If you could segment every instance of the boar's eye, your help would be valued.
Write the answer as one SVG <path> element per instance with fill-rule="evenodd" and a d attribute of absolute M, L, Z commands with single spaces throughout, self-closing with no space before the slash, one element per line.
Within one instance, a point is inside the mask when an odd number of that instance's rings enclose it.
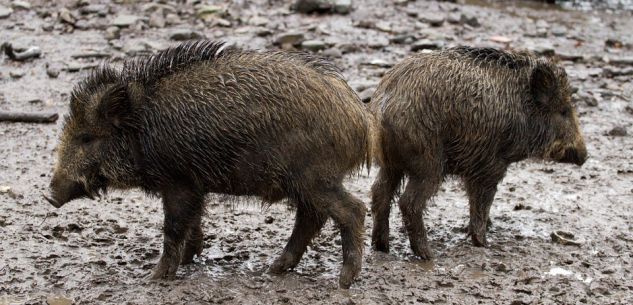
<path fill-rule="evenodd" d="M 570 109 L 569 108 L 565 108 L 561 110 L 560 113 L 561 116 L 565 117 L 569 116 L 570 112 Z"/>
<path fill-rule="evenodd" d="M 91 143 L 96 138 L 92 135 L 88 134 L 80 134 L 78 138 L 78 142 L 83 145 Z"/>

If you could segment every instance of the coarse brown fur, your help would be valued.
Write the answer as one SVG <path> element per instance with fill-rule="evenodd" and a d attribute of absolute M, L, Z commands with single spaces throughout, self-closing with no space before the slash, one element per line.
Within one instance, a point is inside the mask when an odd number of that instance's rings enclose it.
<path fill-rule="evenodd" d="M 206 193 L 216 193 L 240 196 L 256 196 L 267 202 L 276 202 L 286 198 L 296 207 L 296 223 L 287 246 L 271 267 L 271 272 L 280 273 L 296 266 L 310 242 L 330 216 L 341 230 L 344 259 L 339 284 L 347 289 L 360 270 L 363 244 L 362 237 L 365 209 L 363 203 L 343 189 L 343 178 L 371 161 L 371 143 L 369 115 L 358 97 L 346 83 L 332 64 L 312 55 L 301 53 L 249 51 L 211 41 L 195 41 L 185 43 L 152 56 L 126 60 L 121 71 L 108 66 L 102 66 L 73 90 L 70 115 L 67 119 L 59 145 L 59 158 L 51 185 L 52 191 L 49 201 L 57 207 L 75 198 L 94 195 L 109 188 L 139 188 L 162 197 L 164 208 L 164 251 L 152 278 L 173 278 L 180 263 L 186 263 L 202 251 L 202 230 L 200 224 Z"/>
<path fill-rule="evenodd" d="M 540 158 L 581 165 L 588 155 L 579 128 L 577 115 L 571 102 L 571 94 L 565 71 L 547 60 L 538 58 L 526 52 L 507 52 L 486 48 L 459 47 L 433 53 L 415 55 L 394 66 L 382 79 L 370 103 L 370 108 L 376 118 L 379 132 L 380 153 L 376 154 L 381 167 L 378 177 L 372 188 L 372 212 L 374 220 L 372 243 L 377 250 L 389 251 L 389 220 L 390 203 L 405 177 L 409 179 L 398 201 L 414 254 L 426 259 L 433 257 L 428 244 L 423 218 L 426 203 L 436 192 L 447 175 L 455 175 L 463 179 L 469 199 L 470 211 L 469 233 L 475 246 L 485 245 L 490 206 L 498 184 L 503 177 L 509 164 L 528 158 Z"/>

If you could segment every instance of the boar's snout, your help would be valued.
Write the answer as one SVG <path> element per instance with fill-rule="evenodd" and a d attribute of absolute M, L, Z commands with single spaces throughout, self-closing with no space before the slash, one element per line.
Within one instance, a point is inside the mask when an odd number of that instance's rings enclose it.
<path fill-rule="evenodd" d="M 582 166 L 588 158 L 586 149 L 584 148 L 579 149 L 573 148 L 568 148 L 570 149 L 566 149 L 564 153 L 563 158 L 558 161 L 560 162 L 567 163 L 571 163 L 575 164 L 579 166 Z"/>
<path fill-rule="evenodd" d="M 89 193 L 85 190 L 84 186 L 80 183 L 69 179 L 63 175 L 55 174 L 50 184 L 50 193 L 43 197 L 52 205 L 57 208 L 59 208 L 69 201 L 80 198 L 85 197 L 91 197 Z"/>

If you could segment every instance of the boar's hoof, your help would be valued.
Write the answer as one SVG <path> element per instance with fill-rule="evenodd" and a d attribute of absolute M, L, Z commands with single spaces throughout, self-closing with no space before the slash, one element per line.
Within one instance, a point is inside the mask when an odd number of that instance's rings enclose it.
<path fill-rule="evenodd" d="M 381 234 L 374 232 L 373 236 L 372 237 L 372 245 L 374 250 L 386 253 L 390 252 L 389 251 L 389 237 L 384 235 L 385 234 Z"/>
<path fill-rule="evenodd" d="M 285 252 L 277 258 L 270 267 L 269 269 L 269 273 L 274 274 L 282 274 L 286 272 L 288 270 L 294 268 L 297 264 L 298 263 L 291 253 L 287 253 L 289 252 Z"/>
<path fill-rule="evenodd" d="M 354 263 L 350 264 L 345 264 L 342 269 L 339 278 L 339 287 L 342 289 L 349 289 L 354 280 L 359 273 L 360 273 L 361 267 L 360 263 Z"/>
<path fill-rule="evenodd" d="M 202 253 L 203 249 L 203 243 L 202 239 L 197 241 L 188 241 L 181 261 L 181 265 L 191 264 L 193 261 L 194 256 L 196 256 L 200 257 Z"/>
<path fill-rule="evenodd" d="M 424 243 L 418 243 L 418 245 L 411 248 L 413 249 L 414 254 L 422 260 L 431 260 L 434 256 L 428 244 Z"/>
<path fill-rule="evenodd" d="M 158 265 L 154 269 L 152 274 L 149 279 L 152 281 L 162 280 L 164 279 L 168 280 L 172 280 L 175 279 L 176 271 L 178 267 L 178 264 L 172 264 L 165 262 L 167 261 L 161 258 L 161 260 Z"/>
<path fill-rule="evenodd" d="M 485 232 L 481 232 L 483 233 L 472 233 L 470 234 L 473 245 L 477 247 L 486 247 L 487 245 L 486 235 Z"/>

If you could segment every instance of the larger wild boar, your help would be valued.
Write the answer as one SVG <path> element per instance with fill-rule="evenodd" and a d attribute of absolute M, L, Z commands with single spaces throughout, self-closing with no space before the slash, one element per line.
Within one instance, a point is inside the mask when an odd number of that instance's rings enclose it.
<path fill-rule="evenodd" d="M 489 213 L 497 187 L 510 164 L 528 158 L 538 158 L 582 165 L 588 156 L 579 128 L 577 115 L 571 102 L 571 93 L 565 71 L 548 61 L 524 52 L 506 52 L 488 48 L 459 47 L 429 54 L 419 54 L 405 60 L 394 67 L 385 75 L 372 98 L 370 107 L 377 118 L 380 132 L 380 171 L 372 189 L 372 212 L 374 221 L 372 244 L 376 250 L 389 251 L 389 220 L 390 203 L 405 176 L 408 182 L 398 202 L 413 252 L 424 260 L 432 257 L 423 220 L 426 203 L 436 192 L 446 175 L 456 175 L 464 181 L 469 200 L 470 212 L 469 233 L 475 246 L 485 245 Z"/>
<path fill-rule="evenodd" d="M 349 287 L 361 268 L 363 223 L 366 210 L 363 203 L 348 193 L 342 186 L 343 177 L 369 162 L 369 118 L 359 98 L 330 63 L 306 54 L 249 51 L 209 41 L 186 42 L 150 57 L 125 61 L 121 71 L 107 66 L 101 67 L 73 90 L 70 105 L 70 115 L 66 120 L 58 149 L 58 160 L 51 183 L 50 203 L 58 207 L 73 199 L 93 196 L 110 188 L 120 189 L 137 188 L 162 197 L 164 210 L 164 251 L 153 273 L 154 279 L 174 277 L 179 264 L 189 262 L 202 251 L 201 219 L 205 195 L 209 193 L 256 196 L 267 202 L 276 202 L 286 198 L 296 206 L 296 223 L 287 246 L 271 267 L 271 272 L 280 273 L 296 266 L 310 242 L 330 216 L 339 227 L 342 235 L 343 265 L 339 279 L 340 287 Z"/>

